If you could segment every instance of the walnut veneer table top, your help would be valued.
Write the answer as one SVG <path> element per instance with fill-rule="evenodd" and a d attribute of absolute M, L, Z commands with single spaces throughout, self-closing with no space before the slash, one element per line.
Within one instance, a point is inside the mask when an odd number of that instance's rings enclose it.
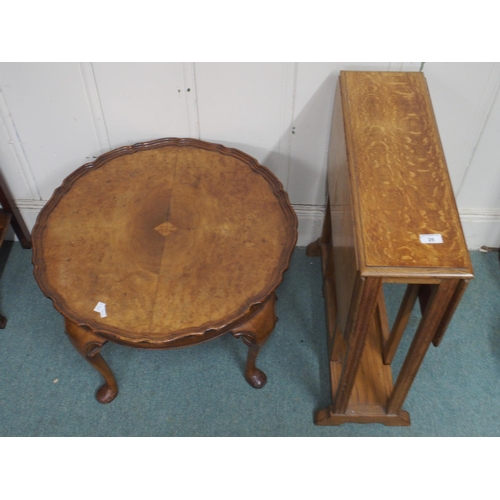
<path fill-rule="evenodd" d="M 297 219 L 279 180 L 267 169 L 242 152 L 215 144 L 189 139 L 163 139 L 114 150 L 83 166 L 66 179 L 41 212 L 33 231 L 33 260 L 36 278 L 45 295 L 52 299 L 57 310 L 73 322 L 109 339 L 126 344 L 142 344 L 147 347 L 168 347 L 189 338 L 203 340 L 228 331 L 231 326 L 241 322 L 269 297 L 281 281 L 297 238 Z M 107 317 L 103 318 L 93 310 L 98 302 L 106 303 Z"/>

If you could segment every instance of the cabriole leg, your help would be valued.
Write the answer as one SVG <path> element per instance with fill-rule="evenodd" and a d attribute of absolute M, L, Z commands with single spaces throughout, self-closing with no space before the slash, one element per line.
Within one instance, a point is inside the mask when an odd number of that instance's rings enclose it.
<path fill-rule="evenodd" d="M 83 328 L 76 325 L 65 318 L 65 322 L 66 332 L 73 345 L 76 349 L 84 358 L 88 362 L 104 377 L 105 383 L 100 387 L 96 393 L 96 398 L 98 402 L 104 404 L 109 403 L 114 400 L 118 393 L 118 387 L 114 376 L 108 365 L 99 352 L 101 348 L 107 341 L 104 339 Z"/>
<path fill-rule="evenodd" d="M 255 388 L 261 388 L 267 383 L 267 376 L 263 371 L 256 367 L 256 360 L 260 350 L 269 337 L 273 330 L 277 319 L 275 315 L 274 306 L 276 297 L 274 293 L 264 305 L 259 308 L 248 320 L 234 329 L 231 333 L 236 338 L 241 338 L 249 348 L 246 364 L 245 373 L 245 378 L 250 385 Z"/>

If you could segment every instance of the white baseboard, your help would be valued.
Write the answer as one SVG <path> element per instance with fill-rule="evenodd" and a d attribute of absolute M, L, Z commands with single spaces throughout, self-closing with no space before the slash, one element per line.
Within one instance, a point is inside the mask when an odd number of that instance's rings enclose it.
<path fill-rule="evenodd" d="M 500 247 L 500 209 L 486 209 L 467 208 L 458 210 L 459 212 L 469 250 L 478 250 L 481 246 Z M 293 205 L 299 221 L 297 246 L 305 246 L 320 237 L 326 207 L 317 205 Z M 16 204 L 30 232 L 35 222 L 38 214 L 46 202 L 35 200 L 17 200 Z M 6 240 L 15 240 L 13 230 L 9 229 Z"/>
<path fill-rule="evenodd" d="M 478 250 L 481 246 L 485 246 L 497 248 L 500 247 L 500 209 L 486 209 L 466 208 L 464 209 L 459 209 L 459 213 L 463 228 L 467 244 L 468 250 Z M 299 221 L 299 233 L 297 246 L 305 246 L 309 243 L 320 237 L 325 210 L 323 206 L 305 205 L 293 205 Z"/>
<path fill-rule="evenodd" d="M 481 209 L 467 208 L 465 209 L 459 209 L 459 213 L 468 247 L 471 250 L 477 250 L 482 246 L 494 247 L 496 248 L 500 247 L 500 209 Z"/>
<path fill-rule="evenodd" d="M 296 213 L 298 220 L 298 237 L 297 246 L 306 246 L 313 241 L 317 239 L 321 236 L 322 229 L 325 212 L 325 207 L 316 205 L 292 205 Z"/>

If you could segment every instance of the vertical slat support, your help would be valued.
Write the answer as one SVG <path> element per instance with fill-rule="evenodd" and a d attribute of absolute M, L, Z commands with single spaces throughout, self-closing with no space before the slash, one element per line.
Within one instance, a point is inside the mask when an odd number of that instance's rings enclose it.
<path fill-rule="evenodd" d="M 383 286 L 381 286 L 378 299 L 376 311 L 377 315 L 377 321 L 380 334 L 381 345 L 385 346 L 389 339 L 389 325 L 383 289 Z"/>
<path fill-rule="evenodd" d="M 435 336 L 443 318 L 447 316 L 447 311 L 460 280 L 456 279 L 445 279 L 438 285 L 431 285 L 431 294 L 426 302 L 426 306 L 421 320 L 411 345 L 399 374 L 391 395 L 389 398 L 386 410 L 387 414 L 397 414 L 401 409 L 405 399 L 431 342 Z"/>
<path fill-rule="evenodd" d="M 399 344 L 407 325 L 419 293 L 420 285 L 416 284 L 409 284 L 407 287 L 395 320 L 389 339 L 384 348 L 383 356 L 384 364 L 391 364 Z"/>
<path fill-rule="evenodd" d="M 460 280 L 457 287 L 455 292 L 447 309 L 444 315 L 434 337 L 432 341 L 434 346 L 438 347 L 441 342 L 450 321 L 469 283 L 469 280 Z"/>
<path fill-rule="evenodd" d="M 342 371 L 334 401 L 332 407 L 332 413 L 337 414 L 344 414 L 347 408 L 357 373 L 363 350 L 365 346 L 369 324 L 372 320 L 382 283 L 382 278 L 362 278 L 358 275 L 356 282 L 355 290 L 352 303 L 352 309 L 349 314 L 350 318 L 347 325 L 353 325 L 346 334 L 347 350 L 344 359 Z"/>

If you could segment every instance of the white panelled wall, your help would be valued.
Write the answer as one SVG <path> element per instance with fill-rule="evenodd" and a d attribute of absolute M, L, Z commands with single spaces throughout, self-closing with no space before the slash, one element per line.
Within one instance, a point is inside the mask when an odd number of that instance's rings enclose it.
<path fill-rule="evenodd" d="M 415 63 L 0 63 L 0 170 L 30 230 L 42 206 L 69 173 L 103 153 L 117 147 L 163 137 L 193 137 L 237 148 L 254 157 L 279 177 L 288 193 L 299 218 L 299 245 L 305 245 L 319 236 L 324 212 L 328 141 L 335 89 L 340 70 L 423 71 L 427 79 L 468 246 L 474 250 L 483 245 L 496 247 L 500 245 L 500 63 Z"/>

